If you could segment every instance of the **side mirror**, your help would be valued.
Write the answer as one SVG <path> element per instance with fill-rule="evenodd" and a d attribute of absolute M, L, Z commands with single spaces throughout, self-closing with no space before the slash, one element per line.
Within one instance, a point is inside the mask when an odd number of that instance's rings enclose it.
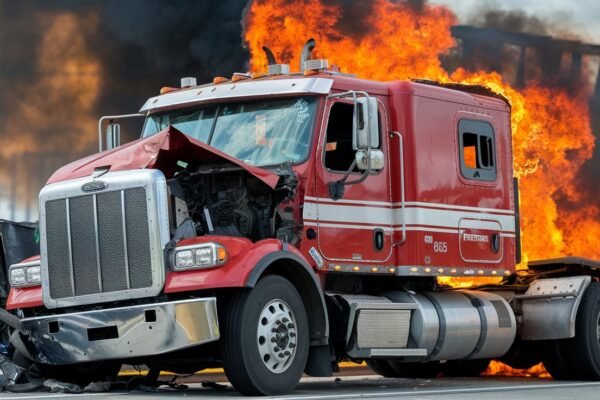
<path fill-rule="evenodd" d="M 106 139 L 107 149 L 112 149 L 120 145 L 120 124 L 112 122 L 110 122 L 106 129 Z"/>
<path fill-rule="evenodd" d="M 365 171 L 369 169 L 369 160 L 370 162 L 370 167 L 371 171 L 378 171 L 384 168 L 384 155 L 382 151 L 377 149 L 371 149 L 370 151 L 360 150 L 356 151 L 356 162 L 357 168 L 361 171 Z M 370 161 L 368 156 L 370 153 Z"/>
<path fill-rule="evenodd" d="M 370 148 L 379 148 L 379 138 L 378 111 L 377 100 L 372 97 L 362 97 L 357 99 L 354 107 L 353 130 L 353 149 L 356 150 Z"/>

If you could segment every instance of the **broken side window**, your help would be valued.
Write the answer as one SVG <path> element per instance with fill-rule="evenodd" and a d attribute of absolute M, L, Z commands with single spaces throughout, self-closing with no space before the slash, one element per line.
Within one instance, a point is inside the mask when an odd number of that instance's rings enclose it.
<path fill-rule="evenodd" d="M 490 181 L 494 181 L 496 177 L 494 133 L 492 125 L 486 122 L 475 120 L 463 119 L 459 121 L 458 131 L 459 137 L 459 154 L 461 166 L 461 172 L 464 177 L 468 179 Z"/>

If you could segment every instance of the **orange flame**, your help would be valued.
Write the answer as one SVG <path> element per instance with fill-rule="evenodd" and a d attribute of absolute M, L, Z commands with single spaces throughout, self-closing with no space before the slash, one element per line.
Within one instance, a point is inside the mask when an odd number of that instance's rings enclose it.
<path fill-rule="evenodd" d="M 485 376 L 511 376 L 528 377 L 547 378 L 551 378 L 550 374 L 547 372 L 542 363 L 537 364 L 532 367 L 528 369 L 514 369 L 503 363 L 498 361 L 492 361 L 487 369 L 480 375 Z"/>
<path fill-rule="evenodd" d="M 515 174 L 520 180 L 523 262 L 520 268 L 525 268 L 527 260 L 573 255 L 600 258 L 600 247 L 591 242 L 600 235 L 600 209 L 596 204 L 568 208 L 564 204 L 579 204 L 583 200 L 574 179 L 583 163 L 591 157 L 594 145 L 586 93 L 569 94 L 564 90 L 531 84 L 522 91 L 514 90 L 499 73 L 475 72 L 459 69 L 450 75 L 441 67 L 440 56 L 448 53 L 455 44 L 449 29 L 457 21 L 453 13 L 443 6 L 426 4 L 419 10 L 412 9 L 407 3 L 384 0 L 373 0 L 366 14 L 361 15 L 362 26 L 345 34 L 344 10 L 341 6 L 319 0 L 307 0 L 300 3 L 289 0 L 255 0 L 250 6 L 246 20 L 245 38 L 251 54 L 251 69 L 256 72 L 266 70 L 267 61 L 262 51 L 263 44 L 269 46 L 279 61 L 298 66 L 300 49 L 307 38 L 313 37 L 317 40 L 316 56 L 326 58 L 346 72 L 352 72 L 363 78 L 383 81 L 416 78 L 485 85 L 508 98 L 512 107 L 513 150 Z"/>

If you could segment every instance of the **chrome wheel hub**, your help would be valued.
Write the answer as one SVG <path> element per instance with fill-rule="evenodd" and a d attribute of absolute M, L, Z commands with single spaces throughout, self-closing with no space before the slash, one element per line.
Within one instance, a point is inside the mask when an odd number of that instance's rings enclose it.
<path fill-rule="evenodd" d="M 257 329 L 257 341 L 259 353 L 264 364 L 269 370 L 275 373 L 281 373 L 287 370 L 295 357 L 297 341 L 297 332 L 296 321 L 291 309 L 283 300 L 276 299 L 265 305 L 259 317 Z"/>
<path fill-rule="evenodd" d="M 600 346 L 600 314 L 598 315 L 597 326 L 596 330 L 597 332 L 597 339 L 599 343 Z"/>

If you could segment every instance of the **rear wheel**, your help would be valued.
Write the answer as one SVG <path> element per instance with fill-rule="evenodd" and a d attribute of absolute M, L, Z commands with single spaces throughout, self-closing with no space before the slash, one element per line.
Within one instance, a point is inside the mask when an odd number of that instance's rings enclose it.
<path fill-rule="evenodd" d="M 245 395 L 273 395 L 284 394 L 292 391 L 299 381 L 306 365 L 308 354 L 308 323 L 302 300 L 295 287 L 282 276 L 268 275 L 259 281 L 252 290 L 242 290 L 236 293 L 225 308 L 222 321 L 221 355 L 225 372 L 235 389 Z"/>
<path fill-rule="evenodd" d="M 443 365 L 438 362 L 404 362 L 391 360 L 389 363 L 394 372 L 396 377 L 415 378 L 433 378 L 443 372 Z"/>
<path fill-rule="evenodd" d="M 543 355 L 543 364 L 554 380 L 570 380 L 576 378 L 570 360 L 565 356 L 563 347 L 565 340 L 552 340 L 547 343 L 545 351 Z"/>
<path fill-rule="evenodd" d="M 592 282 L 585 293 L 578 310 L 575 329 L 575 338 L 565 340 L 561 347 L 561 354 L 564 355 L 563 360 L 567 359 L 564 365 L 573 373 L 573 379 L 600 380 L 600 282 Z"/>
<path fill-rule="evenodd" d="M 398 377 L 398 376 L 387 360 L 375 359 L 367 360 L 366 362 L 370 369 L 376 373 L 384 377 Z"/>
<path fill-rule="evenodd" d="M 475 360 L 458 360 L 448 361 L 444 366 L 444 375 L 451 377 L 477 377 L 481 375 L 488 367 L 490 363 L 490 359 L 477 359 Z"/>

